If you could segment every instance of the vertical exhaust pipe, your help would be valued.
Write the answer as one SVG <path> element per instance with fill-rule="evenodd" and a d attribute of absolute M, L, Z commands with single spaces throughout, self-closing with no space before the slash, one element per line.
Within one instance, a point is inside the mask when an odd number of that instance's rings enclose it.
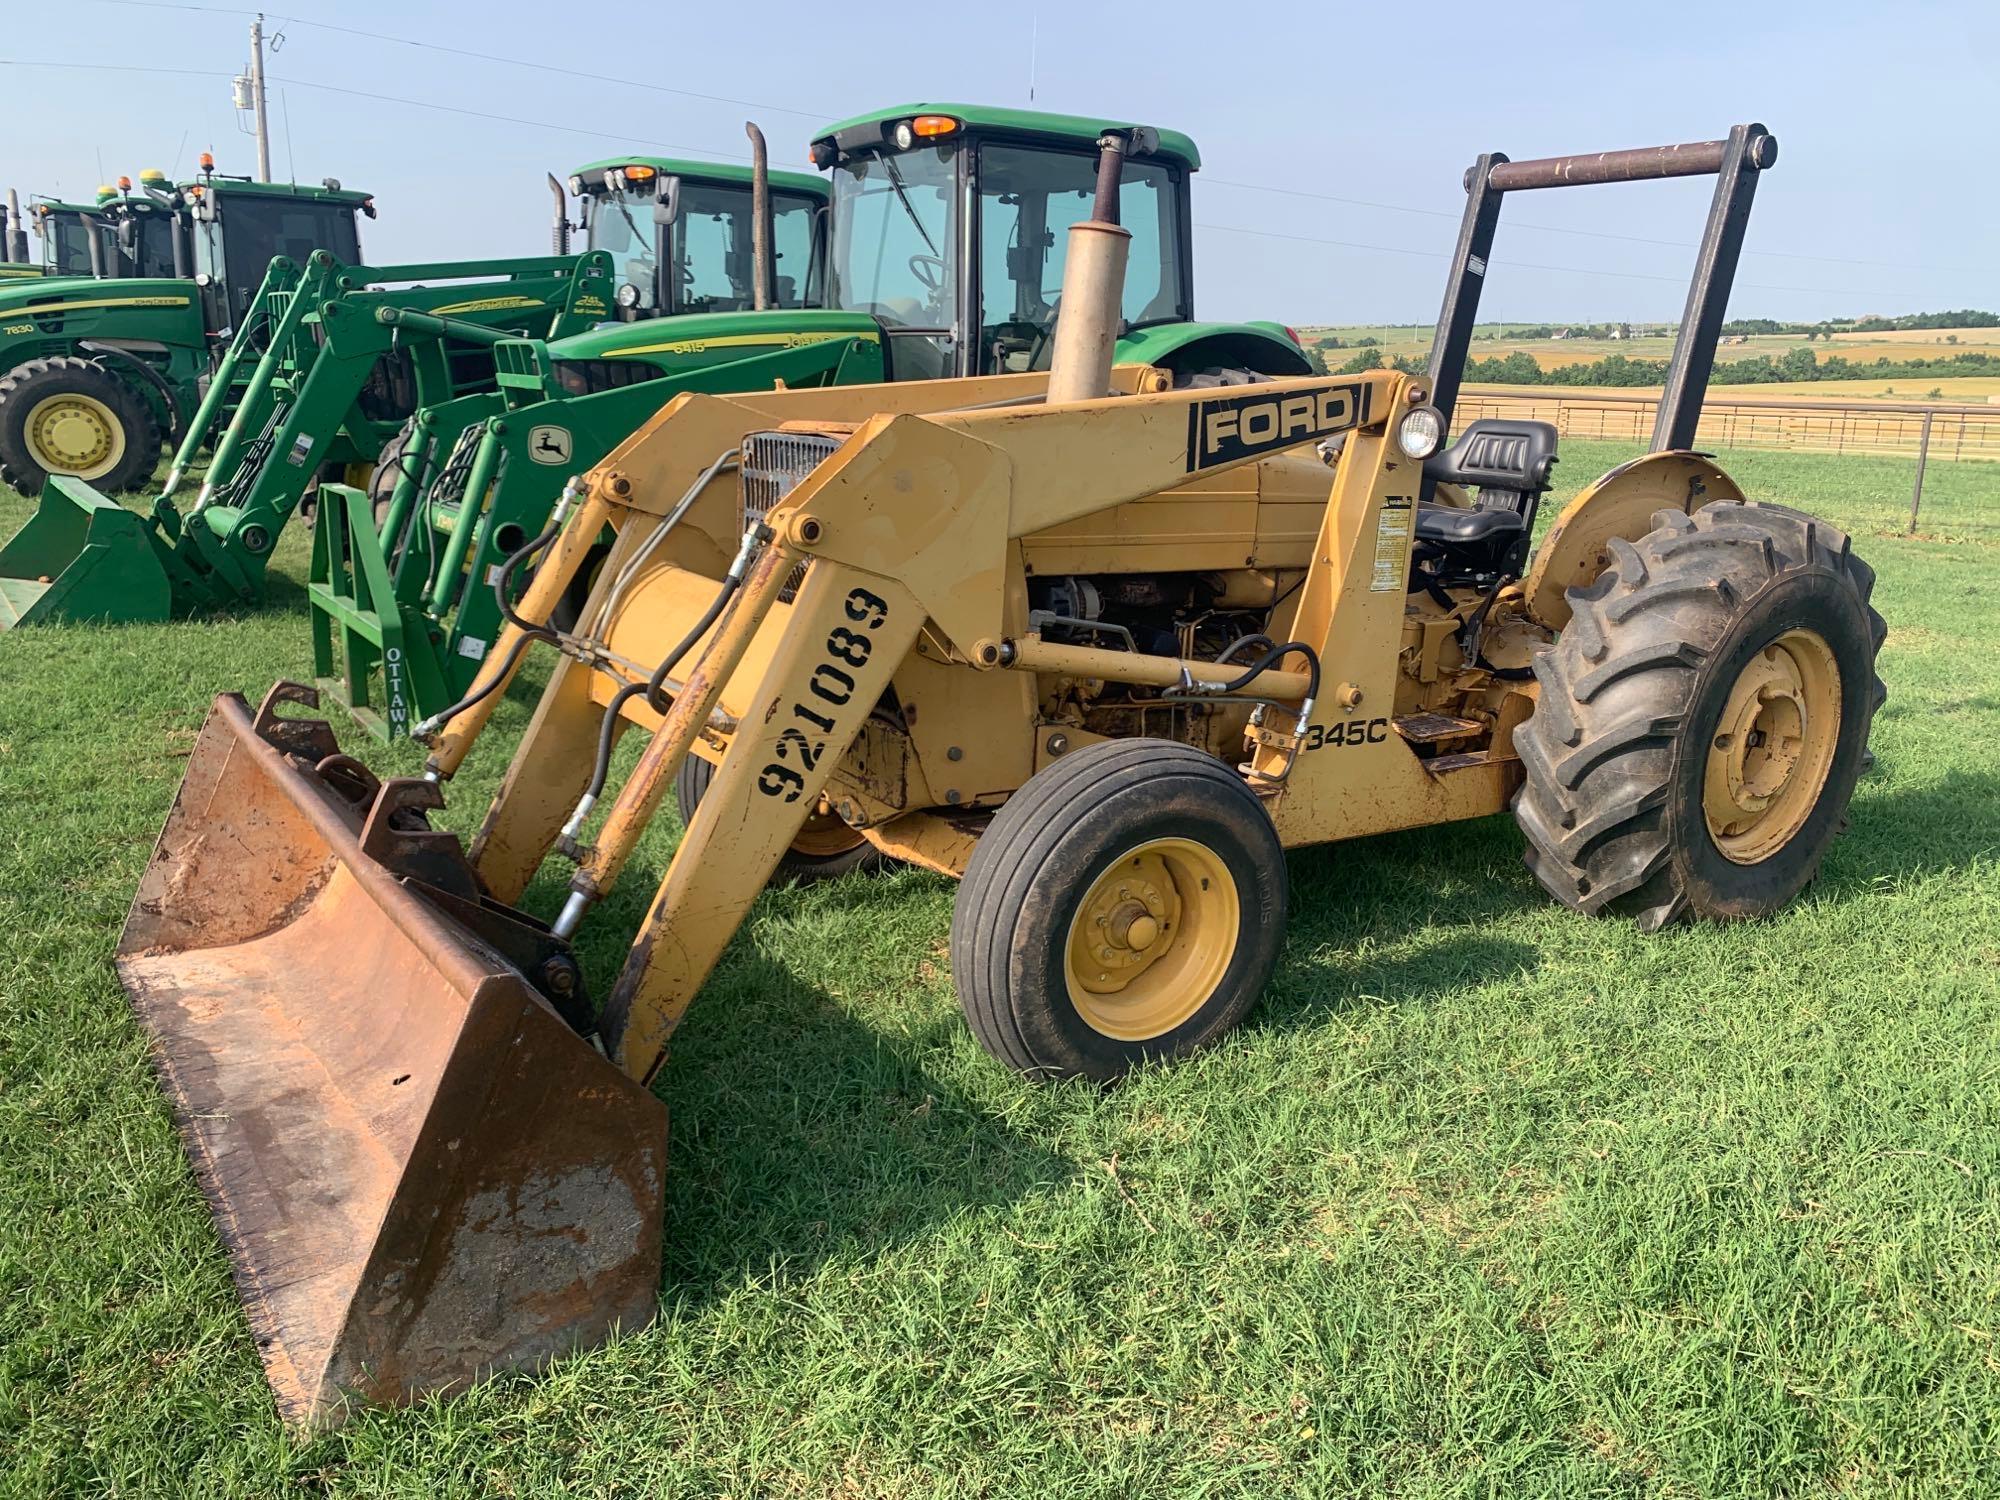
<path fill-rule="evenodd" d="M 552 254 L 569 255 L 571 225 L 567 218 L 567 199 L 564 184 L 550 172 L 547 179 L 554 201 L 554 216 L 551 233 Z"/>
<path fill-rule="evenodd" d="M 773 252 L 774 228 L 768 176 L 768 151 L 764 134 L 755 122 L 746 122 L 745 130 L 753 146 L 752 173 L 752 293 L 754 310 L 767 311 L 773 304 L 774 261 Z"/>
<path fill-rule="evenodd" d="M 1053 333 L 1048 403 L 1095 399 L 1108 395 L 1115 344 L 1122 326 L 1122 296 L 1131 236 L 1120 224 L 1119 190 L 1124 158 L 1134 142 L 1125 135 L 1108 132 L 1099 139 L 1100 152 L 1092 217 L 1072 225 L 1068 236 L 1060 306 Z"/>
<path fill-rule="evenodd" d="M 29 260 L 28 237 L 21 209 L 18 190 L 10 188 L 7 195 L 5 233 L 6 259 L 14 263 L 26 264 Z"/>

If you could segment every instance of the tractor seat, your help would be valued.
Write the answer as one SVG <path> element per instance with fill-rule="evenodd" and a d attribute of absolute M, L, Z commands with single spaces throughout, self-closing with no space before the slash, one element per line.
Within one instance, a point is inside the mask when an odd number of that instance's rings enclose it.
<path fill-rule="evenodd" d="M 1418 508 L 1414 531 L 1419 539 L 1458 544 L 1482 542 L 1501 535 L 1525 531 L 1526 521 L 1519 511 L 1508 509 L 1469 508 L 1437 505 L 1423 505 Z"/>
<path fill-rule="evenodd" d="M 1425 504 L 1418 508 L 1414 530 L 1420 539 L 1450 544 L 1482 543 L 1526 531 L 1532 523 L 1539 497 L 1551 487 L 1558 435 L 1552 423 L 1483 418 L 1468 425 L 1456 442 L 1428 458 L 1423 468 L 1426 479 L 1478 492 L 1476 508 L 1466 508 Z"/>

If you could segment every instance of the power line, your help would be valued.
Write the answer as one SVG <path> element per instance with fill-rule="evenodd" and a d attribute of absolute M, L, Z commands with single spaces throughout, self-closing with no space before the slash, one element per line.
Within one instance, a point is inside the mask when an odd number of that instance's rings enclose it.
<path fill-rule="evenodd" d="M 1196 221 L 1194 227 L 1206 230 L 1375 252 L 1444 260 L 1452 258 L 1445 252 L 1376 245 L 1325 238 L 1298 235 L 1247 227 Z M 1509 268 L 1528 269 L 1559 273 L 1661 282 L 1685 287 L 1687 278 L 1670 275 L 1544 264 L 1509 259 L 1495 263 Z M 1735 286 L 1746 289 L 1779 292 L 1850 296 L 1903 296 L 1909 293 L 1880 289 L 1816 288 L 1737 282 Z"/>
<path fill-rule="evenodd" d="M 748 160 L 747 156 L 664 142 L 617 132 L 477 110 L 299 79 L 273 78 L 274 82 L 373 101 L 429 110 L 498 123 L 514 124 L 599 139 L 617 140 L 706 157 Z M 1447 252 L 1298 235 L 1240 225 L 1200 222 L 1195 227 L 1211 231 L 1395 255 L 1448 260 Z M 124 64 L 51 62 L 0 58 L 0 67 L 29 67 L 219 78 L 234 76 L 214 70 Z M 1684 285 L 1682 276 L 1514 261 L 1503 263 L 1519 269 Z M 1738 282 L 1742 289 L 1826 296 L 1903 296 L 1909 293 L 1879 289 L 1817 288 Z M 164 6 L 145 0 L 146 8 L 215 9 L 191 5 Z M 140 4 L 143 0 L 100 0 L 104 3 Z M 1328 195 L 1299 193 L 1303 196 L 1332 198 Z M 1442 211 L 1412 210 L 1432 215 Z"/>
<path fill-rule="evenodd" d="M 831 118 L 830 114 L 677 88 L 566 67 L 549 62 L 489 53 L 276 12 L 265 12 L 272 19 L 293 26 L 309 27 L 334 33 L 454 56 L 533 70 L 538 73 L 584 79 L 599 85 L 609 83 L 666 95 L 821 120 Z M 183 11 L 239 16 L 255 14 L 249 9 L 185 3 L 180 0 L 90 0 L 95 3 L 141 9 Z"/>
<path fill-rule="evenodd" d="M 1220 178 L 1204 173 L 1204 180 L 1210 184 L 1363 208 L 1456 221 L 1462 216 L 1456 212 L 1387 203 L 1321 192 Z M 1838 257 L 1744 247 L 1742 254 L 1878 268 L 1938 271 L 1957 274 L 1988 274 L 1975 268 L 1941 266 Z M 1699 248 L 1692 243 L 1604 231 L 1506 220 L 1508 228 L 1686 250 Z"/>
<path fill-rule="evenodd" d="M 592 129 L 550 121 L 482 111 L 300 79 L 272 76 L 270 82 L 500 123 L 514 124 L 600 139 L 646 145 L 705 158 L 721 158 L 748 161 L 748 155 L 650 139 L 620 131 Z M 225 71 L 107 63 L 79 63 L 0 59 L 0 67 L 45 68 L 78 71 L 103 71 L 221 79 L 235 76 Z"/>
<path fill-rule="evenodd" d="M 276 20 L 335 33 L 604 84 L 608 82 L 656 93 L 825 121 L 832 111 L 807 111 L 780 105 L 692 91 L 569 68 L 547 62 L 473 50 L 298 16 L 269 12 Z M 1283 186 L 1207 176 L 1204 181 L 1221 186 L 1381 211 L 1457 221 L 1457 212 L 1376 201 Z M 1962 275 L 1986 275 L 1985 269 L 1884 261 L 1745 247 L 1741 254 L 1791 260 Z M 1509 220 L 1508 228 L 1684 250 L 1698 248 L 1687 242 L 1570 227 Z M 142 9 L 240 16 L 255 14 L 249 9 L 193 3 L 189 0 L 88 0 L 95 3 Z"/>

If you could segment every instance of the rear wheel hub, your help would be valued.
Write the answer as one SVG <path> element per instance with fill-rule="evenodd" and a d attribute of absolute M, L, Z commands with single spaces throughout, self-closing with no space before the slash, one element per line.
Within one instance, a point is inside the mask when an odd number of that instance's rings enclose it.
<path fill-rule="evenodd" d="M 1838 742 L 1841 713 L 1840 673 L 1831 648 L 1817 633 L 1799 628 L 1779 636 L 1746 664 L 1723 707 L 1706 758 L 1703 805 L 1708 830 L 1718 850 L 1735 864 L 1757 864 L 1781 850 L 1804 826 L 1824 787 Z"/>

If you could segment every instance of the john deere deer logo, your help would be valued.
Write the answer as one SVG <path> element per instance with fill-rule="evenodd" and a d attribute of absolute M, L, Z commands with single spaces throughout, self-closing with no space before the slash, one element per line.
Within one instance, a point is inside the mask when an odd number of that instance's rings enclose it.
<path fill-rule="evenodd" d="M 569 462 L 573 450 L 572 437 L 569 430 L 558 426 L 544 425 L 530 429 L 528 452 L 532 461 L 547 465 L 560 465 Z"/>

